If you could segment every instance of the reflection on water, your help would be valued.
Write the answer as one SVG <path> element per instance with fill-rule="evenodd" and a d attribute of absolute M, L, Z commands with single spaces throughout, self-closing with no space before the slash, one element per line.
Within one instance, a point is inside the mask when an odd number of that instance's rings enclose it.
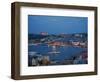
<path fill-rule="evenodd" d="M 72 46 L 58 46 L 60 47 L 54 46 L 49 46 L 45 44 L 41 44 L 37 45 L 29 45 L 28 48 L 28 52 L 29 52 L 28 56 L 29 60 L 28 58 L 29 61 L 28 62 L 29 66 L 38 66 L 36 65 L 40 66 L 43 65 L 41 66 L 46 65 L 60 65 L 67 64 L 65 65 L 70 64 L 87 64 L 87 48 L 76 47 Z M 83 54 L 85 57 L 86 55 L 85 61 L 83 61 L 82 62 L 83 56 L 80 56 Z M 79 60 L 75 62 L 74 60 Z M 81 61 L 79 61 L 80 59 Z"/>

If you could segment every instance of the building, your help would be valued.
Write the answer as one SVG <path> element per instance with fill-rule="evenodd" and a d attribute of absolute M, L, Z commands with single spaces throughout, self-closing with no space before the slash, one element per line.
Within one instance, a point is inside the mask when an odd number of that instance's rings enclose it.
<path fill-rule="evenodd" d="M 44 35 L 48 35 L 48 33 L 46 32 L 42 32 L 39 34 Z"/>
<path fill-rule="evenodd" d="M 56 41 L 54 42 L 49 43 L 49 45 L 54 46 L 61 46 L 65 44 L 62 42 Z"/>

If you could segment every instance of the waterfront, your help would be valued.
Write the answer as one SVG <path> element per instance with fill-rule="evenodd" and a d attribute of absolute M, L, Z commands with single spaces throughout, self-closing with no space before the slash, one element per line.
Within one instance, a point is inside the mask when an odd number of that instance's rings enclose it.
<path fill-rule="evenodd" d="M 74 60 L 78 59 L 79 56 L 83 54 L 81 53 L 85 51 L 87 56 L 87 48 L 85 48 L 74 46 L 58 46 L 55 48 L 55 52 L 60 52 L 58 53 L 53 53 L 54 52 L 53 47 L 54 46 L 48 46 L 48 45 L 43 43 L 43 44 L 34 45 L 30 45 L 28 46 L 29 48 L 28 52 L 29 50 L 29 66 L 33 66 L 34 65 L 34 66 L 41 65 L 64 65 L 65 63 L 65 65 L 69 64 L 67 65 L 71 64 L 75 64 L 74 61 Z M 38 60 L 36 59 L 43 60 L 43 57 L 47 57 L 47 60 L 45 58 L 46 63 L 48 61 L 49 62 L 45 64 L 32 64 L 32 59 Z M 87 64 L 87 59 L 85 63 L 75 63 L 78 64 Z M 33 62 L 36 63 L 36 61 Z M 51 51 L 52 53 L 50 53 Z M 69 61 L 70 59 L 70 63 Z"/>
<path fill-rule="evenodd" d="M 88 18 L 86 17 L 80 17 L 62 16 L 55 16 L 37 15 L 28 15 L 28 66 L 41 66 L 62 65 L 66 65 L 83 64 L 87 64 L 88 62 L 88 29 Z"/>

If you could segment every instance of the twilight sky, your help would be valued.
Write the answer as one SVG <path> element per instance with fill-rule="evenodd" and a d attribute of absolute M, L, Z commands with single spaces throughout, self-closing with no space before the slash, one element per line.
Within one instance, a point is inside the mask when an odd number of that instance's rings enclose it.
<path fill-rule="evenodd" d="M 41 16 L 37 15 L 29 15 L 28 18 L 28 33 L 32 33 L 35 34 L 33 33 L 39 34 L 41 32 L 48 32 L 50 34 L 59 34 L 63 33 L 67 34 L 76 33 L 86 33 L 87 32 L 88 24 L 88 18 L 86 17 L 71 17 L 67 16 L 69 17 L 65 16 L 45 16 L 39 15 Z"/>

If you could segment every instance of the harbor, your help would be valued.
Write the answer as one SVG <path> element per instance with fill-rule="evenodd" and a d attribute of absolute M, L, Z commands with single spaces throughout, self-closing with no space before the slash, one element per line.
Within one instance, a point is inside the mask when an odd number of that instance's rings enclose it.
<path fill-rule="evenodd" d="M 88 18 L 86 17 L 81 17 L 63 16 L 55 16 L 37 15 L 29 15 L 28 18 L 28 65 L 29 67 L 34 66 L 45 66 L 62 65 L 69 65 L 84 64 L 88 64 L 88 28 Z"/>
<path fill-rule="evenodd" d="M 77 39 L 74 35 L 74 38 L 76 38 L 75 40 L 70 39 L 71 38 L 73 37 L 70 37 L 69 36 L 69 40 L 67 36 L 68 41 L 67 39 L 67 41 L 63 39 L 66 39 L 66 37 L 60 38 L 62 37 L 58 38 L 56 35 L 57 38 L 55 38 L 53 37 L 51 41 L 48 37 L 49 40 L 46 39 L 47 37 L 41 40 L 38 40 L 37 42 L 33 40 L 33 42 L 32 42 L 27 46 L 29 47 L 28 52 L 29 50 L 28 57 L 29 61 L 28 62 L 29 64 L 27 65 L 32 66 L 41 66 L 56 65 L 65 65 L 80 64 L 85 64 L 89 63 L 87 61 L 88 56 L 87 52 L 88 54 L 87 49 L 87 43 L 86 36 L 84 39 L 78 40 L 76 40 L 80 38 L 79 36 Z"/>

